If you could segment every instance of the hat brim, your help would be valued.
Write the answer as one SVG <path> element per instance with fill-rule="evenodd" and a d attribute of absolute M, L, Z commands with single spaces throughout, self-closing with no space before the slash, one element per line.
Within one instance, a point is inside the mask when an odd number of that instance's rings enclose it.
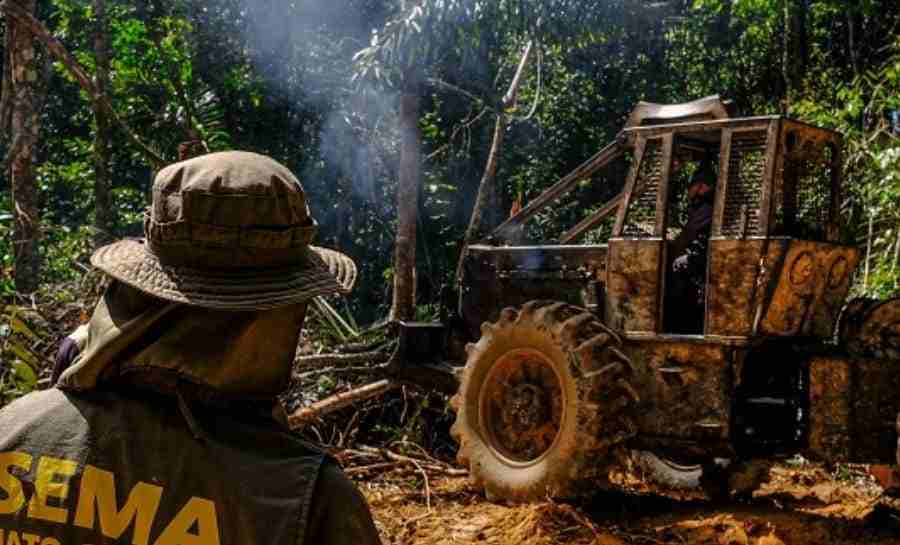
<path fill-rule="evenodd" d="M 109 275 L 146 293 L 166 300 L 196 306 L 226 310 L 263 310 L 302 302 L 317 296 L 350 292 L 355 281 L 357 272 L 355 264 L 349 257 L 337 251 L 311 246 L 301 251 L 306 253 L 303 265 L 287 268 L 232 271 L 224 270 L 208 270 L 188 267 L 163 265 L 147 248 L 142 239 L 126 239 L 100 248 L 91 256 L 91 263 Z"/>

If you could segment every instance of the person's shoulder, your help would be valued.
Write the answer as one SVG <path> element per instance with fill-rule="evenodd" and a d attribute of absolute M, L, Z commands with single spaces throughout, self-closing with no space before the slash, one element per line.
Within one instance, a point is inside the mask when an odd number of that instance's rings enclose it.
<path fill-rule="evenodd" d="M 32 392 L 13 401 L 4 407 L 0 409 L 0 419 L 12 417 L 23 418 L 34 417 L 47 412 L 56 411 L 71 406 L 65 393 L 55 388 Z"/>
<path fill-rule="evenodd" d="M 69 400 L 67 394 L 57 389 L 53 388 L 46 390 L 33 392 L 15 400 L 0 410 L 0 444 L 29 434 L 51 422 L 55 425 L 70 428 L 77 427 L 77 422 L 83 420 L 77 409 Z"/>
<path fill-rule="evenodd" d="M 112 404 L 125 405 L 127 401 L 115 392 L 72 392 L 54 388 L 33 392 L 15 400 L 4 407 L 0 408 L 0 431 L 5 431 L 13 425 L 18 428 L 33 426 L 40 426 L 51 420 L 60 426 L 67 425 L 74 427 L 82 426 L 91 419 L 108 412 Z"/>

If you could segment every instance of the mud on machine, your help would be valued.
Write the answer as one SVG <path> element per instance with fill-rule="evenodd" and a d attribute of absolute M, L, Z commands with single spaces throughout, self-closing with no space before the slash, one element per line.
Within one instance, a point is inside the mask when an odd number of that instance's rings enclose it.
<path fill-rule="evenodd" d="M 451 432 L 459 443 L 458 458 L 489 497 L 522 500 L 569 495 L 607 484 L 608 470 L 628 452 L 649 451 L 676 471 L 702 468 L 710 493 L 742 492 L 771 460 L 796 453 L 825 462 L 898 463 L 897 418 L 900 407 L 900 299 L 846 301 L 860 251 L 841 242 L 841 134 L 780 116 L 734 117 L 729 104 L 714 96 L 681 105 L 639 104 L 615 140 L 499 226 L 487 239 L 467 248 L 456 311 L 440 323 L 401 323 L 401 347 L 390 366 L 398 378 L 451 393 L 457 416 Z M 684 303 L 670 294 L 671 246 L 685 220 L 685 178 L 702 161 L 716 165 L 715 197 L 702 294 L 696 310 L 702 322 L 689 332 L 671 330 Z M 575 196 L 580 220 L 550 244 L 523 245 L 528 220 L 562 198 Z M 598 185 L 614 195 L 603 204 L 588 203 L 578 189 Z M 579 244 L 584 238 L 600 236 L 603 244 Z M 713 461 L 731 460 L 726 468 Z"/>

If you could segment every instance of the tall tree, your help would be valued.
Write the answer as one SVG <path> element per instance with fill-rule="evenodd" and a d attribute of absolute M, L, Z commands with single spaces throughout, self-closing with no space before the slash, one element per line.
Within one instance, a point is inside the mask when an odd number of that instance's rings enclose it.
<path fill-rule="evenodd" d="M 528 5 L 470 0 L 437 1 L 398 1 L 396 15 L 373 35 L 372 44 L 357 54 L 358 74 L 377 81 L 403 95 L 401 117 L 419 115 L 418 108 L 407 107 L 418 104 L 409 95 L 422 96 L 429 87 L 458 94 L 487 109 L 496 111 L 493 144 L 482 178 L 473 226 L 469 231 L 473 236 L 481 228 L 483 212 L 494 191 L 494 179 L 508 119 L 503 110 L 504 101 L 496 89 L 497 73 L 505 63 L 510 47 L 537 27 L 541 18 L 558 18 L 560 14 L 571 14 L 569 0 L 559 0 Z M 404 232 L 398 231 L 394 268 L 395 282 L 391 317 L 396 319 L 412 316 L 415 299 L 415 236 L 415 219 L 420 183 L 400 180 L 398 192 L 398 217 Z M 404 140 L 400 148 L 411 152 L 412 140 Z M 402 127 L 411 127 L 412 117 L 399 120 Z M 401 178 L 406 173 L 418 175 L 419 170 L 400 169 Z M 404 129 L 400 139 L 409 138 L 412 132 Z M 401 157 L 401 165 L 409 164 Z"/>
<path fill-rule="evenodd" d="M 10 182 L 14 220 L 13 242 L 14 252 L 14 273 L 16 290 L 26 294 L 37 290 L 40 271 L 39 241 L 40 237 L 40 220 L 35 170 L 35 157 L 40 127 L 38 107 L 38 89 L 39 59 L 34 42 L 34 37 L 28 28 L 17 20 L 7 17 L 7 31 L 11 33 L 9 58 L 10 62 L 12 99 L 10 128 L 12 139 L 10 150 Z M 36 8 L 36 0 L 15 0 L 16 6 L 32 15 Z"/>
<path fill-rule="evenodd" d="M 400 5 L 399 15 L 389 20 L 380 34 L 375 34 L 370 47 L 359 52 L 355 57 L 359 67 L 358 75 L 397 92 L 399 96 L 398 126 L 400 135 L 400 156 L 398 168 L 397 205 L 397 227 L 394 252 L 392 302 L 389 318 L 393 320 L 406 320 L 414 317 L 416 297 L 416 248 L 419 192 L 421 185 L 421 135 L 419 127 L 419 110 L 424 78 L 424 68 L 429 62 L 426 51 L 430 48 L 429 38 L 422 33 L 421 20 L 427 16 L 423 3 L 402 1 Z"/>
<path fill-rule="evenodd" d="M 111 237 L 114 210 L 110 201 L 109 146 L 110 121 L 106 110 L 100 106 L 100 101 L 95 101 L 93 107 L 96 127 L 94 138 L 94 192 L 95 196 L 94 237 L 94 246 L 100 246 L 110 241 Z M 96 68 L 94 82 L 98 96 L 103 100 L 107 98 L 109 87 L 109 73 L 110 63 L 106 8 L 106 0 L 94 0 L 95 25 L 94 30 L 94 49 Z"/>
<path fill-rule="evenodd" d="M 495 179 L 509 121 L 506 112 L 515 106 L 518 89 L 533 48 L 533 42 L 529 41 L 525 48 L 514 76 L 498 110 L 495 117 L 495 123 L 491 146 L 481 179 L 467 230 L 464 237 L 456 269 L 456 277 L 461 278 L 463 265 L 469 245 L 484 234 L 484 215 L 496 193 L 496 186 Z"/>
<path fill-rule="evenodd" d="M 41 41 L 49 54 L 57 60 L 75 80 L 92 101 L 97 103 L 95 107 L 104 109 L 110 119 L 114 121 L 131 143 L 141 154 L 149 164 L 157 168 L 164 166 L 165 161 L 160 154 L 144 142 L 117 114 L 107 97 L 99 95 L 92 79 L 78 61 L 66 48 L 35 16 L 33 12 L 23 8 L 23 4 L 10 2 L 0 2 L 0 8 L 6 17 L 8 23 L 12 24 Z M 11 63 L 15 66 L 15 60 Z M 32 46 L 32 56 L 34 51 Z"/>
<path fill-rule="evenodd" d="M 801 89 L 809 58 L 808 53 L 808 37 L 807 28 L 808 0 L 783 0 L 783 14 L 782 18 L 783 34 L 782 52 L 783 110 L 788 111 Z"/>
<path fill-rule="evenodd" d="M 400 97 L 399 112 L 399 127 L 401 136 L 397 196 L 397 214 L 398 222 L 395 243 L 393 298 L 390 314 L 391 320 L 407 320 L 414 318 L 416 286 L 416 246 L 418 207 L 418 197 L 421 184 L 421 133 L 419 127 L 419 109 L 420 101 L 418 85 L 413 82 Z"/>

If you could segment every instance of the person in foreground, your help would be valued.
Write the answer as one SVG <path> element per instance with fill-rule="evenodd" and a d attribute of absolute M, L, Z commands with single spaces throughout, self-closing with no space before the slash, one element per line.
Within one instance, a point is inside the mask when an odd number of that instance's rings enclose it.
<path fill-rule="evenodd" d="M 145 217 L 145 239 L 121 241 L 98 249 L 90 261 L 113 279 L 87 325 L 87 338 L 53 388 L 23 397 L 0 410 L 0 543 L 30 545 L 77 545 L 118 541 L 137 545 L 298 544 L 380 544 L 366 501 L 330 458 L 291 434 L 275 397 L 288 386 L 295 350 L 310 297 L 349 291 L 357 274 L 353 261 L 340 253 L 310 245 L 316 229 L 299 182 L 286 168 L 268 157 L 246 152 L 222 152 L 180 162 L 163 169 L 155 179 L 151 209 Z"/>

